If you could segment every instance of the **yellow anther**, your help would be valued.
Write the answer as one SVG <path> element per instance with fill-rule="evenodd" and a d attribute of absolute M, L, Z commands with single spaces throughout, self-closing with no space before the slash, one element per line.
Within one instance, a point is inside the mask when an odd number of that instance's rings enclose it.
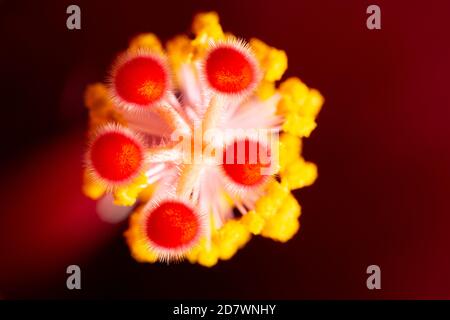
<path fill-rule="evenodd" d="M 153 263 L 158 261 L 158 255 L 147 246 L 143 240 L 138 240 L 133 243 L 130 247 L 131 254 L 134 259 L 139 262 L 144 262 Z"/>
<path fill-rule="evenodd" d="M 147 186 L 139 193 L 138 198 L 139 200 L 144 203 L 149 201 L 152 197 L 155 190 L 155 186 L 156 185 L 152 184 Z"/>
<path fill-rule="evenodd" d="M 219 256 L 218 249 L 213 245 L 212 245 L 207 249 L 205 248 L 198 253 L 198 258 L 197 262 L 201 265 L 207 267 L 211 267 L 218 263 Z"/>
<path fill-rule="evenodd" d="M 260 234 L 264 226 L 265 222 L 265 220 L 253 210 L 247 212 L 241 219 L 242 224 L 247 227 L 248 231 L 249 231 L 253 234 L 256 235 Z"/>
<path fill-rule="evenodd" d="M 185 256 L 189 262 L 193 263 L 197 263 L 204 266 L 208 267 L 212 267 L 218 262 L 219 256 L 218 248 L 215 244 L 211 242 L 207 242 L 206 238 L 202 238 L 199 242 L 199 244 L 189 251 Z"/>
<path fill-rule="evenodd" d="M 263 236 L 271 238 L 279 241 L 284 242 L 290 239 L 298 230 L 300 225 L 299 224 L 298 217 L 300 216 L 301 210 L 300 206 L 294 196 L 293 197 L 290 193 L 285 199 L 276 214 L 272 216 L 267 220 L 265 225 L 261 233 Z"/>
<path fill-rule="evenodd" d="M 277 209 L 278 209 L 277 204 L 272 198 L 266 195 L 264 195 L 257 200 L 255 204 L 255 212 L 259 215 L 265 219 L 267 219 L 276 213 Z"/>
<path fill-rule="evenodd" d="M 279 183 L 275 180 L 273 180 L 268 184 L 267 188 L 266 195 L 271 198 L 273 203 L 275 207 L 278 207 L 282 205 L 286 198 L 290 193 L 290 191 L 287 184 L 284 185 Z"/>
<path fill-rule="evenodd" d="M 221 234 L 223 240 L 224 239 L 229 240 L 234 242 L 240 246 L 244 244 L 249 240 L 250 236 L 247 230 L 246 229 L 239 221 L 235 220 L 230 220 L 219 230 L 219 234 Z"/>
<path fill-rule="evenodd" d="M 296 219 L 300 216 L 301 212 L 301 208 L 299 204 L 295 198 L 292 194 L 289 194 L 285 199 L 283 203 L 280 207 L 276 215 L 284 219 Z"/>
<path fill-rule="evenodd" d="M 289 113 L 286 117 L 282 127 L 284 131 L 299 137 L 309 137 L 312 132 L 316 127 L 317 125 L 313 117 L 309 117 L 301 116 L 295 113 Z"/>
<path fill-rule="evenodd" d="M 100 198 L 105 193 L 106 189 L 104 185 L 95 181 L 89 174 L 88 172 L 85 172 L 83 178 L 83 183 L 82 190 L 85 195 L 90 198 L 94 200 L 96 200 Z"/>
<path fill-rule="evenodd" d="M 270 46 L 269 46 L 262 41 L 256 38 L 252 38 L 251 40 L 250 38 L 249 44 L 256 57 L 260 63 L 262 62 L 267 55 L 270 49 Z"/>
<path fill-rule="evenodd" d="M 136 201 L 140 192 L 147 187 L 147 179 L 145 175 L 140 175 L 129 185 L 118 188 L 113 194 L 114 198 L 114 204 L 122 206 L 129 206 L 133 205 Z"/>
<path fill-rule="evenodd" d="M 280 85 L 280 91 L 283 96 L 288 97 L 292 100 L 292 102 L 298 105 L 303 105 L 307 99 L 309 90 L 307 86 L 298 78 L 294 77 L 289 78 Z"/>
<path fill-rule="evenodd" d="M 286 219 L 277 215 L 272 217 L 269 221 L 267 221 L 263 230 L 262 231 L 261 235 L 281 242 L 286 242 L 294 236 L 298 230 L 300 226 L 298 219 Z"/>
<path fill-rule="evenodd" d="M 228 240 L 228 241 L 225 240 L 218 243 L 218 251 L 220 259 L 224 260 L 228 260 L 234 256 L 238 250 L 238 248 L 237 244 L 233 242 Z"/>
<path fill-rule="evenodd" d="M 159 53 L 163 53 L 163 49 L 160 41 L 156 35 L 152 33 L 144 33 L 146 34 L 141 34 L 135 37 L 130 41 L 129 48 L 130 51 L 137 51 L 141 49 L 144 49 L 152 51 Z"/>
<path fill-rule="evenodd" d="M 178 67 L 183 63 L 190 62 L 193 56 L 194 50 L 191 39 L 190 39 L 185 35 L 178 35 L 166 43 L 166 49 L 170 62 L 175 70 L 178 70 Z"/>
<path fill-rule="evenodd" d="M 324 99 L 322 95 L 317 90 L 313 89 L 312 88 L 309 92 L 308 96 L 303 107 L 300 112 L 304 115 L 314 117 L 316 117 L 320 110 L 324 102 Z"/>
<path fill-rule="evenodd" d="M 199 241 L 198 245 L 197 245 L 187 252 L 185 256 L 190 263 L 196 263 L 198 258 L 198 256 L 201 250 L 203 250 L 206 240 L 205 238 L 201 238 Z"/>
<path fill-rule="evenodd" d="M 256 91 L 256 92 L 258 96 L 261 100 L 266 100 L 274 95 L 276 91 L 274 83 L 266 80 L 263 80 L 259 85 Z"/>
<path fill-rule="evenodd" d="M 283 96 L 279 101 L 277 105 L 277 108 L 276 113 L 280 115 L 284 115 L 292 113 L 298 113 L 300 110 L 301 105 L 300 105 L 296 103 L 289 97 Z"/>
<path fill-rule="evenodd" d="M 138 192 L 135 189 L 131 188 L 119 188 L 119 189 L 115 191 L 113 195 L 114 197 L 114 204 L 120 206 L 131 206 L 135 204 Z"/>
<path fill-rule="evenodd" d="M 255 38 L 250 40 L 250 45 L 256 57 L 259 62 L 261 67 L 264 72 L 264 80 L 271 82 L 275 81 L 280 80 L 287 68 L 287 56 L 285 52 L 269 46 L 260 40 Z"/>
<path fill-rule="evenodd" d="M 282 180 L 288 185 L 291 190 L 300 188 L 311 185 L 315 181 L 317 177 L 317 166 L 310 162 L 305 162 L 303 159 L 299 158 L 287 166 L 283 172 L 281 172 L 281 176 Z"/>
<path fill-rule="evenodd" d="M 281 84 L 279 89 L 282 96 L 277 106 L 277 113 L 284 115 L 294 113 L 300 116 L 314 119 L 319 112 L 323 104 L 324 100 L 323 96 L 315 89 L 310 89 L 298 78 L 293 77 L 288 79 Z"/>
<path fill-rule="evenodd" d="M 199 36 L 205 35 L 209 38 L 216 40 L 223 38 L 224 36 L 222 28 L 219 22 L 219 15 L 215 12 L 206 12 L 204 13 L 200 13 L 195 16 L 192 25 L 192 30 L 194 34 L 198 37 Z"/>
<path fill-rule="evenodd" d="M 111 103 L 108 96 L 108 89 L 104 84 L 100 83 L 96 83 L 91 85 L 88 85 L 86 89 L 84 98 L 85 104 L 89 109 L 93 110 L 97 109 L 101 109 Z"/>
<path fill-rule="evenodd" d="M 232 257 L 237 251 L 240 248 L 247 243 L 251 236 L 250 233 L 244 225 L 240 222 L 236 220 L 230 220 L 224 224 L 213 237 L 213 241 L 217 246 L 219 254 L 220 259 L 226 260 Z"/>
<path fill-rule="evenodd" d="M 85 104 L 89 110 L 90 116 L 90 124 L 91 130 L 99 126 L 111 121 L 123 124 L 127 124 L 126 123 L 121 114 L 114 109 L 113 104 L 109 96 L 107 87 L 103 84 L 99 83 L 94 83 L 96 84 L 90 85 L 86 88 L 84 100 L 85 100 Z"/>
<path fill-rule="evenodd" d="M 264 63 L 266 68 L 265 80 L 270 81 L 275 81 L 280 80 L 287 68 L 287 57 L 286 53 L 282 50 L 274 49 L 276 48 L 271 48 L 266 58 Z"/>
<path fill-rule="evenodd" d="M 280 171 L 284 170 L 288 164 L 299 158 L 301 151 L 301 139 L 298 137 L 288 133 L 284 133 L 280 135 L 279 144 L 279 159 Z"/>
<path fill-rule="evenodd" d="M 144 236 L 139 225 L 140 213 L 141 215 L 140 209 L 137 209 L 130 217 L 129 228 L 124 234 L 127 242 L 130 248 L 131 254 L 138 262 L 146 262 L 153 263 L 157 261 L 158 257 L 156 253 L 149 248 L 146 244 Z"/>

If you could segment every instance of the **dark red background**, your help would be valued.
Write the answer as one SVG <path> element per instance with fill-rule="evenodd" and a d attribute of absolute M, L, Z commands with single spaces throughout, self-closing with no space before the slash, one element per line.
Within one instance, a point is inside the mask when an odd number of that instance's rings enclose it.
<path fill-rule="evenodd" d="M 1 138 L 0 223 L 0 298 L 271 298 L 293 299 L 316 298 L 338 299 L 347 298 L 450 298 L 450 196 L 450 111 L 448 83 L 450 47 L 448 18 L 450 7 L 449 1 L 346 1 L 304 0 L 251 1 L 247 0 L 129 1 L 0 1 Z M 326 103 L 318 120 L 319 126 L 305 145 L 305 157 L 318 164 L 320 177 L 313 186 L 296 193 L 303 207 L 301 232 L 285 245 L 256 237 L 231 260 L 209 269 L 186 263 L 171 266 L 139 264 L 131 258 L 122 236 L 127 224 L 109 225 L 97 219 L 94 204 L 80 193 L 81 160 L 84 148 L 87 117 L 82 98 L 85 85 L 104 80 L 109 65 L 117 52 L 125 48 L 129 39 L 139 32 L 154 32 L 164 40 L 188 29 L 194 12 L 212 9 L 219 11 L 224 29 L 246 38 L 257 37 L 287 52 L 290 61 L 287 76 L 296 75 L 323 93 Z M 68 291 L 65 286 L 65 267 L 76 263 L 82 267 L 82 291 Z M 80 5 L 82 12 L 82 31 L 66 30 L 66 7 L 72 3 Z M 366 7 L 377 3 L 382 9 L 382 30 L 371 31 L 366 28 Z M 378 264 L 382 271 L 382 290 L 370 291 L 366 288 L 366 266 Z"/>

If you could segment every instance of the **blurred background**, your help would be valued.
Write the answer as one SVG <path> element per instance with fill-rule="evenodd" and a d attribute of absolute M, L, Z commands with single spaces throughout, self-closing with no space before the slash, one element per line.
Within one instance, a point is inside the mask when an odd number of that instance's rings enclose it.
<path fill-rule="evenodd" d="M 275 0 L 114 1 L 4 1 L 0 2 L 0 90 L 1 104 L 0 147 L 0 299 L 34 298 L 94 299 L 99 298 L 188 299 L 201 298 L 256 299 L 381 299 L 450 298 L 450 126 L 450 109 L 448 84 L 450 47 L 448 18 L 450 3 L 445 1 Z M 132 259 L 122 235 L 128 223 L 108 224 L 98 218 L 94 202 L 81 195 L 81 163 L 85 146 L 87 115 L 83 102 L 83 91 L 89 83 L 104 81 L 111 62 L 135 34 L 152 31 L 164 41 L 179 33 L 188 32 L 194 13 L 217 10 L 224 29 L 246 38 L 255 37 L 287 52 L 290 65 L 285 76 L 299 76 L 309 86 L 319 89 L 327 100 L 318 119 L 318 127 L 305 143 L 304 156 L 319 166 L 319 178 L 314 185 L 296 193 L 303 210 L 300 232 L 285 245 L 257 236 L 230 261 L 221 262 L 211 269 L 187 263 L 168 265 L 139 264 Z M 82 271 L 82 290 L 66 290 L 66 266 L 78 264 Z M 366 29 L 366 7 L 372 4 L 380 5 L 382 30 Z M 368 290 L 366 269 L 371 263 L 381 267 L 381 290 Z M 66 9 L 72 3 L 81 7 L 81 30 L 68 30 Z"/>

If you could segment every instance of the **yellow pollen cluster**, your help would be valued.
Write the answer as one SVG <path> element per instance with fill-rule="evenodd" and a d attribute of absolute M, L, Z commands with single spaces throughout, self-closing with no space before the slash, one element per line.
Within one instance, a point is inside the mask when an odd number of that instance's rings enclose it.
<path fill-rule="evenodd" d="M 260 40 L 255 38 L 251 39 L 249 44 L 256 56 L 264 73 L 263 78 L 257 89 L 257 93 L 260 98 L 264 100 L 270 98 L 276 91 L 276 81 L 280 80 L 287 68 L 287 54 L 283 51 L 269 46 Z"/>

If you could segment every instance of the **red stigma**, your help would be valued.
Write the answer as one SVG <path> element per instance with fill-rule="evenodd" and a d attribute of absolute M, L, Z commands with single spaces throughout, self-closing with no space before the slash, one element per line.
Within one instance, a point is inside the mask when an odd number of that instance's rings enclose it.
<path fill-rule="evenodd" d="M 269 168 L 270 164 L 263 163 L 261 158 L 265 156 L 268 158 L 267 149 L 257 142 L 248 140 L 242 141 L 236 141 L 225 148 L 223 156 L 223 168 L 226 174 L 231 180 L 240 185 L 247 186 L 254 186 L 259 184 L 264 181 L 267 174 L 264 174 L 263 170 Z M 251 152 L 257 152 L 250 157 Z"/>
<path fill-rule="evenodd" d="M 207 79 L 210 85 L 217 91 L 228 94 L 232 94 L 241 93 L 252 85 L 255 81 L 255 71 L 251 61 L 247 55 L 232 47 L 224 46 L 222 47 L 218 47 L 210 52 L 205 63 L 205 70 Z"/>
<path fill-rule="evenodd" d="M 138 142 L 124 134 L 116 131 L 111 131 L 100 135 L 93 143 L 90 150 L 90 158 L 93 168 L 101 178 L 114 182 L 122 182 L 122 181 L 130 178 L 137 173 L 140 168 L 143 161 L 142 148 Z"/>
<path fill-rule="evenodd" d="M 139 56 L 127 61 L 118 67 L 113 78 L 113 82 L 116 92 L 120 98 L 129 103 L 133 103 L 144 107 L 156 102 L 162 98 L 167 89 L 167 80 L 168 76 L 166 71 L 162 64 L 155 58 L 150 56 Z"/>
<path fill-rule="evenodd" d="M 200 230 L 200 222 L 198 217 L 193 210 L 182 202 L 172 201 L 165 201 L 151 211 L 147 219 L 145 228 L 147 237 L 158 246 L 168 249 L 178 249 L 190 244 L 197 236 Z"/>

